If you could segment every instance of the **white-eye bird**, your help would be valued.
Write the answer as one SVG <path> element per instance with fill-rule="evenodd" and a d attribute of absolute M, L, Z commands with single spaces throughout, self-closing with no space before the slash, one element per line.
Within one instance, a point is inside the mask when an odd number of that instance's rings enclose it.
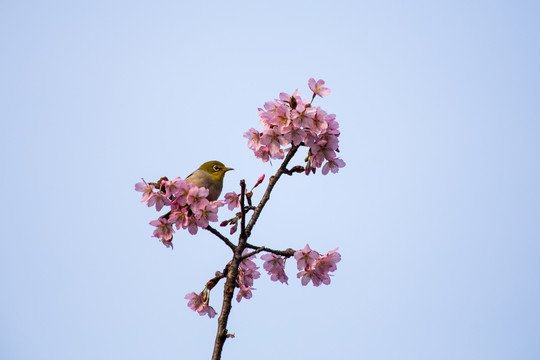
<path fill-rule="evenodd" d="M 214 160 L 206 162 L 184 180 L 199 187 L 206 187 L 209 191 L 207 198 L 210 201 L 214 201 L 218 199 L 222 190 L 224 177 L 226 172 L 234 169 L 226 167 L 223 163 Z"/>

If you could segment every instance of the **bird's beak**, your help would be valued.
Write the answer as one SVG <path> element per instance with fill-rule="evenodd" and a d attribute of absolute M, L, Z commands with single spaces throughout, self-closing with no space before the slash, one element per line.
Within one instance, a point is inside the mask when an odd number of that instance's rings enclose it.
<path fill-rule="evenodd" d="M 235 170 L 232 168 L 226 168 L 228 167 L 224 168 L 224 172 L 230 171 L 231 170 Z"/>

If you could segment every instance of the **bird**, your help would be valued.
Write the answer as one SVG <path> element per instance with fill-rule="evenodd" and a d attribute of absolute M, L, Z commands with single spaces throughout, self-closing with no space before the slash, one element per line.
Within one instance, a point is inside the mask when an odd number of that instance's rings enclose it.
<path fill-rule="evenodd" d="M 209 190 L 209 194 L 206 198 L 210 201 L 214 201 L 218 199 L 221 193 L 223 186 L 223 182 L 226 171 L 227 172 L 235 169 L 227 167 L 219 161 L 213 160 L 204 163 L 196 170 L 184 179 L 189 183 L 199 187 L 204 187 Z"/>

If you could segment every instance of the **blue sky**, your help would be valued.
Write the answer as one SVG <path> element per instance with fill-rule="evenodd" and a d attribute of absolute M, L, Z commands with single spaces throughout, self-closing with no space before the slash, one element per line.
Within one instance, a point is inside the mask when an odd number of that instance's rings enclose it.
<path fill-rule="evenodd" d="M 104 2 L 0 2 L 0 118 L 4 127 L 0 135 L 4 196 L 0 250 L 0 358 L 5 359 L 163 359 L 209 359 L 218 322 L 201 317 L 188 309 L 183 295 L 201 288 L 229 259 L 228 249 L 209 233 L 176 235 L 174 252 L 167 249 L 150 236 L 156 212 L 142 205 L 132 186 L 142 178 L 186 176 L 206 160 L 217 159 L 236 169 L 226 176 L 224 191 L 237 191 L 240 178 L 252 183 L 263 173 L 272 174 L 278 168 L 255 159 L 241 134 L 257 124 L 257 108 L 283 91 L 308 94 L 307 79 L 323 77 L 333 94 L 316 103 L 337 116 L 341 128 L 340 149 L 347 166 L 337 175 L 295 176 L 280 180 L 253 233 L 252 242 L 276 248 L 301 248 L 307 243 L 323 253 L 338 246 L 343 257 L 330 287 L 301 287 L 293 263 L 288 263 L 289 286 L 271 282 L 266 275 L 256 281 L 253 299 L 233 305 L 229 330 L 237 335 L 225 345 L 224 358 L 273 358 L 400 359 L 536 359 L 540 357 L 540 243 L 540 70 L 540 7 L 536 1 L 472 1 L 265 2 Z M 222 285 L 212 292 L 211 305 L 220 310 Z"/>

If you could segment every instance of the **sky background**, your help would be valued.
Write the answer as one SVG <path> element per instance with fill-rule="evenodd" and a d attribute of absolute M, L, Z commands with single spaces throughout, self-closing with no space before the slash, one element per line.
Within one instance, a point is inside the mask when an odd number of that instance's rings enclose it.
<path fill-rule="evenodd" d="M 274 1 L 270 2 L 104 1 L 0 1 L 0 151 L 4 202 L 0 222 L 0 359 L 209 359 L 212 351 L 218 318 L 200 317 L 186 306 L 185 293 L 201 291 L 206 281 L 230 259 L 229 249 L 207 231 L 194 237 L 183 231 L 175 236 L 173 252 L 151 237 L 156 211 L 141 204 L 133 185 L 143 177 L 153 182 L 162 176 L 186 176 L 206 160 L 217 159 L 236 169 L 226 175 L 224 191 L 238 191 L 240 178 L 252 185 L 261 174 L 272 175 L 280 163 L 264 164 L 253 156 L 241 134 L 258 124 L 257 109 L 283 92 L 309 94 L 308 78 L 324 79 L 333 93 L 315 103 L 336 116 L 341 128 L 340 149 L 347 166 L 336 175 L 296 176 L 281 179 L 252 234 L 251 242 L 275 248 L 302 248 L 307 243 L 322 253 L 339 246 L 342 257 L 330 286 L 301 287 L 293 261 L 288 263 L 289 286 L 271 282 L 263 270 L 252 299 L 234 304 L 228 329 L 237 337 L 226 342 L 223 359 L 455 359 L 539 359 L 540 322 L 540 4 L 535 1 Z M 211 292 L 211 305 L 221 310 L 222 283 Z M 302 165 L 305 150 L 292 162 Z M 220 210 L 220 220 L 230 215 L 227 209 Z"/>

